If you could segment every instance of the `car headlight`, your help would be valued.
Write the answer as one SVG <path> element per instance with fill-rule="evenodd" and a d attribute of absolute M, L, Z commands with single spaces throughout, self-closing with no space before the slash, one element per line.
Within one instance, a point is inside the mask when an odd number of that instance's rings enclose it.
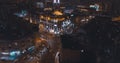
<path fill-rule="evenodd" d="M 10 53 L 10 57 L 11 56 L 15 57 L 20 55 L 22 53 L 19 51 L 11 51 Z"/>

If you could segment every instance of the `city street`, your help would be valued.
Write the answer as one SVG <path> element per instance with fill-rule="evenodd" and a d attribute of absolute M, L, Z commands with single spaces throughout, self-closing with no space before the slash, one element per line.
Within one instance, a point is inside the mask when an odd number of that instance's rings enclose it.
<path fill-rule="evenodd" d="M 120 63 L 120 7 L 119 9 L 120 3 L 119 5 L 119 0 L 112 1 L 114 0 L 104 0 L 106 1 L 100 0 L 69 0 L 12 0 L 14 1 L 6 0 L 1 0 L 0 3 L 0 63 Z"/>

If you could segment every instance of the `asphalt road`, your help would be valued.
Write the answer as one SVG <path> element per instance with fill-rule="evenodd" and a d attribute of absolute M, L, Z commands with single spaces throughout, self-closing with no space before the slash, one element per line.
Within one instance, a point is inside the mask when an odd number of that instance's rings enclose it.
<path fill-rule="evenodd" d="M 80 51 L 78 50 L 65 49 L 63 49 L 62 62 L 63 63 L 80 63 Z"/>

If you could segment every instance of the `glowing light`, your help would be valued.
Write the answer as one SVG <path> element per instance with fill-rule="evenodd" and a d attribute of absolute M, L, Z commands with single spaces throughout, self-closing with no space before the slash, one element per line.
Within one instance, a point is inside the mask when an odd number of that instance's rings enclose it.
<path fill-rule="evenodd" d="M 60 0 L 54 0 L 53 3 L 60 3 Z"/>
<path fill-rule="evenodd" d="M 12 51 L 11 53 L 10 51 L 10 56 L 16 56 L 20 55 L 20 51 Z"/>
<path fill-rule="evenodd" d="M 59 11 L 56 11 L 52 14 L 57 15 L 63 15 L 63 13 Z"/>
<path fill-rule="evenodd" d="M 53 3 L 56 3 L 56 0 L 54 0 Z"/>
<path fill-rule="evenodd" d="M 60 0 L 56 0 L 59 2 L 56 3 L 60 3 Z"/>

